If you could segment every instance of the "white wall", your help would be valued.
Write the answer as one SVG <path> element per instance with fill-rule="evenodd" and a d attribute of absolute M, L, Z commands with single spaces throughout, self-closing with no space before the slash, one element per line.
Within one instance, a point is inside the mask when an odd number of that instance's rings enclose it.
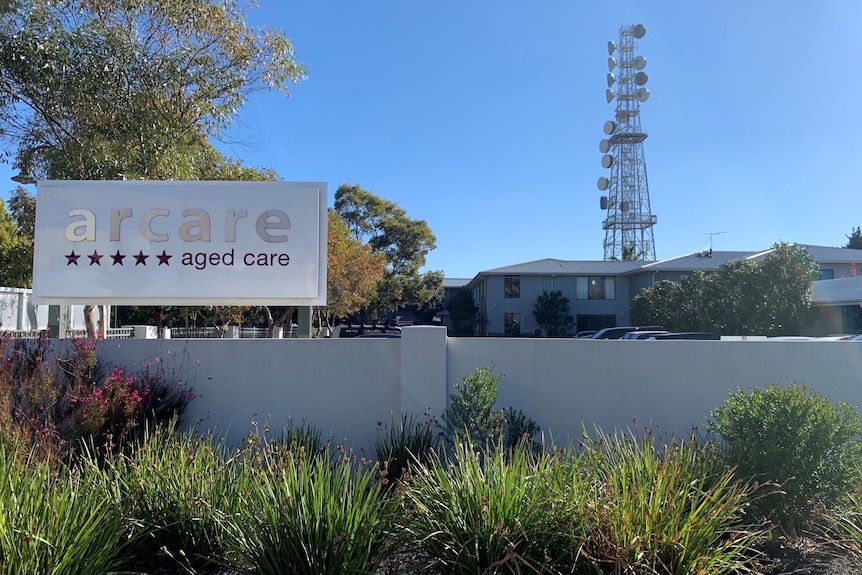
<path fill-rule="evenodd" d="M 404 327 L 401 339 L 165 340 L 102 340 L 99 352 L 113 364 L 163 366 L 179 369 L 200 395 L 192 402 L 190 420 L 200 422 L 201 429 L 227 433 L 229 442 L 241 441 L 253 420 L 279 431 L 290 418 L 305 419 L 347 446 L 367 452 L 376 435 L 378 421 L 388 423 L 403 411 L 420 415 L 427 411 L 438 416 L 444 411 L 451 384 L 478 367 L 492 365 L 504 374 L 498 406 L 521 409 L 559 442 L 579 439 L 583 430 L 623 428 L 654 423 L 667 432 L 687 433 L 693 426 L 701 426 L 711 410 L 721 404 L 729 390 L 775 383 L 805 382 L 817 392 L 862 407 L 862 342 L 772 341 L 606 341 L 518 338 L 447 338 L 443 327 Z"/>

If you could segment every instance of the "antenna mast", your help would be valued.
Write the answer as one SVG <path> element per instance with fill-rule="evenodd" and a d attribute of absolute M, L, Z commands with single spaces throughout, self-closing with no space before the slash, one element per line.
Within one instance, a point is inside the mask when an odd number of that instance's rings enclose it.
<path fill-rule="evenodd" d="M 607 138 L 600 140 L 601 166 L 610 170 L 609 177 L 603 176 L 598 179 L 597 188 L 608 195 L 601 197 L 600 207 L 607 213 L 601 225 L 605 231 L 604 260 L 640 260 L 651 261 L 656 259 L 653 230 L 658 218 L 651 213 L 646 166 L 643 150 L 643 142 L 648 136 L 641 129 L 639 105 L 650 97 L 650 91 L 644 87 L 648 80 L 645 57 L 633 54 L 637 46 L 634 40 L 643 38 L 647 30 L 642 24 L 620 27 L 619 34 L 619 46 L 612 41 L 608 42 L 608 67 L 606 97 L 608 104 L 616 99 L 615 120 L 604 122 L 603 130 Z"/>

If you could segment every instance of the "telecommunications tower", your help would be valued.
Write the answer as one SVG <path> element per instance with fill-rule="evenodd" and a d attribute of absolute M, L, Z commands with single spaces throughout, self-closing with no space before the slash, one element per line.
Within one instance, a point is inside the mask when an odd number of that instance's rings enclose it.
<path fill-rule="evenodd" d="M 599 142 L 602 167 L 609 170 L 609 175 L 598 178 L 597 189 L 608 194 L 600 197 L 600 208 L 607 213 L 602 225 L 605 231 L 604 260 L 656 260 L 653 230 L 658 218 L 651 213 L 646 166 L 642 144 L 648 135 L 641 130 L 640 104 L 649 98 L 650 92 L 645 86 L 649 78 L 644 70 L 647 60 L 642 55 L 635 55 L 636 42 L 646 34 L 644 25 L 622 26 L 619 31 L 619 44 L 608 42 L 608 67 L 606 97 L 608 103 L 616 100 L 615 118 L 604 123 L 603 130 L 606 137 Z"/>

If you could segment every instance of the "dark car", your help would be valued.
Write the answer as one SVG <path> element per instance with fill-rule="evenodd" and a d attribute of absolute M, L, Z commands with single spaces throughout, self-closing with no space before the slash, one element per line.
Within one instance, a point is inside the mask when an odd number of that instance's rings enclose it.
<path fill-rule="evenodd" d="M 597 332 L 591 339 L 613 339 L 617 340 L 622 338 L 625 334 L 636 331 L 660 331 L 664 329 L 662 326 L 626 326 L 624 327 L 612 327 L 603 329 Z"/>
<path fill-rule="evenodd" d="M 572 339 L 586 339 L 591 338 L 598 332 L 594 330 L 589 330 L 587 331 L 581 331 L 574 335 Z"/>
<path fill-rule="evenodd" d="M 705 332 L 673 332 L 675 333 L 656 334 L 648 339 L 663 340 L 720 340 L 721 336 L 717 333 Z"/>

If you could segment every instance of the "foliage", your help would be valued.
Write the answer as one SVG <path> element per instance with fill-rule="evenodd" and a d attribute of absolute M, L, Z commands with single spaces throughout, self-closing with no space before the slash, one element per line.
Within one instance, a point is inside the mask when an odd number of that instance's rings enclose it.
<path fill-rule="evenodd" d="M 588 440 L 578 466 L 571 472 L 587 476 L 588 489 L 582 508 L 572 510 L 576 515 L 585 514 L 586 538 L 583 553 L 606 572 L 687 574 L 692 573 L 727 574 L 745 572 L 755 565 L 756 556 L 751 549 L 756 539 L 764 534 L 746 523 L 745 511 L 751 496 L 749 488 L 727 471 L 708 445 L 700 445 L 694 437 L 685 441 L 660 443 L 649 433 L 643 438 L 616 433 L 612 435 L 600 434 L 593 440 Z M 584 479 L 575 479 L 575 485 L 584 485 Z"/>
<path fill-rule="evenodd" d="M 37 340 L 18 340 L 11 344 L 0 366 L 0 412 L 4 417 L 2 432 L 23 437 L 31 444 L 45 450 L 44 455 L 65 458 L 78 455 L 85 445 L 109 452 L 115 451 L 140 438 L 148 424 L 157 425 L 182 417 L 193 396 L 192 388 L 178 376 L 175 366 L 168 366 L 158 357 L 136 369 L 114 368 L 105 364 L 97 357 L 96 340 L 72 340 L 71 346 L 63 347 L 60 343 L 41 338 Z"/>
<path fill-rule="evenodd" d="M 449 395 L 449 404 L 442 416 L 442 431 L 448 442 L 455 443 L 461 438 L 469 437 L 483 445 L 494 440 L 497 436 L 501 425 L 500 414 L 494 411 L 494 405 L 499 394 L 499 383 L 505 374 L 493 374 L 493 365 L 489 367 L 480 367 L 463 378 L 462 382 L 454 382 L 452 385 L 455 392 Z"/>
<path fill-rule="evenodd" d="M 842 247 L 853 249 L 862 249 L 862 229 L 858 226 L 851 229 L 851 234 L 846 236 L 848 242 Z"/>
<path fill-rule="evenodd" d="M 289 573 L 313 575 L 352 573 L 372 573 L 389 550 L 388 532 L 395 512 L 394 500 L 385 496 L 381 484 L 374 481 L 374 472 L 363 465 L 353 472 L 354 459 L 345 454 L 334 463 L 324 458 L 297 457 L 275 469 L 261 469 L 254 464 L 252 471 L 256 481 L 240 497 L 244 512 L 231 517 L 227 523 L 239 566 L 261 575 Z"/>
<path fill-rule="evenodd" d="M 248 487 L 226 459 L 223 442 L 199 437 L 194 431 L 178 436 L 174 424 L 150 430 L 133 453 L 112 459 L 105 470 L 129 525 L 126 534 L 131 544 L 127 560 L 128 567 L 140 566 L 170 568 L 179 560 L 189 573 L 213 567 L 227 555 L 224 525 L 225 518 L 238 511 L 239 492 Z"/>
<path fill-rule="evenodd" d="M 12 287 L 27 288 L 32 285 L 33 242 L 35 217 L 35 198 L 26 192 L 23 187 L 18 186 L 7 201 L 9 212 L 5 210 L 6 205 L 0 202 L 0 285 Z"/>
<path fill-rule="evenodd" d="M 499 394 L 499 383 L 505 374 L 493 374 L 493 365 L 489 367 L 480 367 L 463 378 L 462 382 L 452 383 L 455 393 L 449 395 L 449 405 L 441 416 L 442 424 L 437 424 L 441 429 L 445 440 L 451 445 L 468 437 L 477 442 L 479 447 L 500 445 L 505 449 L 510 449 L 525 440 L 531 444 L 540 428 L 535 421 L 526 417 L 524 413 L 511 407 L 497 411 L 493 408 Z"/>
<path fill-rule="evenodd" d="M 385 263 L 383 254 L 373 252 L 371 247 L 352 235 L 344 219 L 332 210 L 328 212 L 327 293 L 327 315 L 332 318 L 342 318 L 350 316 L 369 306 L 375 296 L 377 284 L 383 279 Z"/>
<path fill-rule="evenodd" d="M 788 387 L 773 384 L 745 392 L 739 389 L 730 393 L 721 406 L 712 412 L 708 427 L 719 434 L 727 445 L 726 459 L 729 465 L 735 467 L 739 476 L 750 481 L 781 484 L 781 493 L 760 499 L 755 506 L 756 511 L 771 520 L 778 522 L 791 533 L 800 520 L 808 519 L 814 504 L 835 505 L 851 493 L 862 461 L 862 423 L 855 408 L 843 402 L 833 404 L 829 398 L 795 383 Z"/>
<path fill-rule="evenodd" d="M 404 528 L 442 568 L 444 572 L 456 575 L 519 573 L 559 573 L 571 555 L 568 534 L 558 530 L 553 516 L 558 507 L 551 496 L 553 483 L 546 481 L 556 461 L 550 456 L 533 457 L 529 450 L 519 448 L 509 452 L 497 449 L 480 459 L 476 455 L 467 435 L 465 441 L 456 443 L 453 459 L 446 461 L 435 459 L 428 465 L 416 469 L 405 489 L 406 517 Z"/>
<path fill-rule="evenodd" d="M 448 309 L 455 336 L 466 336 L 473 335 L 475 322 L 478 315 L 479 309 L 475 304 L 472 292 L 470 290 L 462 288 L 454 293 L 450 300 Z"/>
<path fill-rule="evenodd" d="M 13 163 L 23 171 L 53 179 L 199 179 L 201 170 L 233 170 L 237 165 L 223 162 L 207 139 L 221 135 L 250 95 L 270 88 L 284 92 L 305 75 L 305 69 L 295 61 L 291 43 L 281 31 L 249 27 L 244 20 L 253 3 L 229 0 L 134 0 L 122 3 L 84 0 L 14 2 L 0 14 L 0 136 L 17 149 Z"/>
<path fill-rule="evenodd" d="M 119 509 L 98 485 L 98 471 L 91 467 L 72 473 L 60 473 L 47 462 L 31 453 L 23 458 L 19 456 L 19 449 L 27 450 L 25 446 L 13 444 L 7 445 L 0 441 L 0 561 L 0 571 L 5 575 L 30 575 L 40 573 L 50 573 L 56 575 L 100 575 L 115 572 L 126 548 L 122 539 L 123 523 Z"/>
<path fill-rule="evenodd" d="M 443 298 L 442 272 L 430 271 L 423 274 L 419 271 L 425 264 L 427 254 L 436 247 L 436 239 L 425 221 L 411 219 L 403 209 L 393 202 L 380 198 L 356 185 L 342 184 L 335 193 L 334 210 L 344 221 L 354 237 L 367 243 L 373 253 L 383 255 L 386 266 L 382 279 L 378 282 L 374 299 L 367 308 L 365 315 L 373 319 L 385 319 L 385 314 L 401 308 L 412 307 L 419 309 L 439 305 Z"/>
<path fill-rule="evenodd" d="M 799 333 L 801 322 L 810 304 L 812 284 L 819 276 L 819 266 L 807 250 L 794 244 L 778 243 L 760 262 L 746 259 L 727 262 L 716 271 L 710 273 L 696 272 L 677 282 L 666 280 L 658 282 L 635 297 L 631 320 L 637 324 L 658 324 L 675 331 L 711 331 L 728 335 L 782 335 Z"/>
<path fill-rule="evenodd" d="M 433 418 L 426 414 L 422 420 L 411 414 L 403 414 L 400 423 L 393 420 L 389 426 L 379 421 L 377 425 L 377 435 L 374 450 L 381 473 L 383 482 L 387 489 L 392 489 L 400 482 L 407 472 L 410 465 L 426 465 L 433 452 L 435 440 L 433 430 Z"/>
<path fill-rule="evenodd" d="M 542 327 L 547 337 L 559 337 L 571 334 L 571 330 L 574 326 L 574 318 L 569 312 L 569 299 L 562 295 L 562 291 L 556 290 L 550 292 L 544 291 L 537 299 L 534 305 L 533 315 L 537 323 Z"/>

